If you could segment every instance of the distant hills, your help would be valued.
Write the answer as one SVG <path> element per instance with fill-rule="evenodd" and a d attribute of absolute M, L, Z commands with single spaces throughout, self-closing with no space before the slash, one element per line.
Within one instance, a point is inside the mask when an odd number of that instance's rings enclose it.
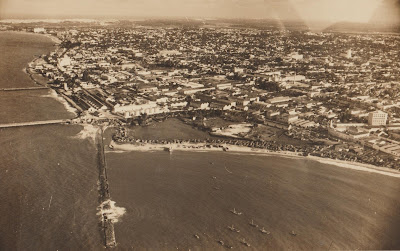
<path fill-rule="evenodd" d="M 358 23 L 344 22 L 340 22 L 332 25 L 325 29 L 324 32 L 335 32 L 356 33 L 400 33 L 400 24 L 392 23 Z"/>
<path fill-rule="evenodd" d="M 384 0 L 380 6 L 375 12 L 368 23 L 354 23 L 344 22 L 336 23 L 332 25 L 325 29 L 325 31 L 336 32 L 365 32 L 369 33 L 372 32 L 395 33 L 400 33 L 400 0 Z"/>

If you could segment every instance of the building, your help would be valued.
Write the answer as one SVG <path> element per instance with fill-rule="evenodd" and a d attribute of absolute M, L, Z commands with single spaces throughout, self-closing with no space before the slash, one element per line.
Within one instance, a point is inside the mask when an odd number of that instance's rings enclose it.
<path fill-rule="evenodd" d="M 137 104 L 121 105 L 117 104 L 114 108 L 114 112 L 117 113 L 124 114 L 124 117 L 127 118 L 136 117 L 141 115 L 142 114 L 146 114 L 151 115 L 160 113 L 168 111 L 159 106 L 154 102 L 148 102 L 150 103 L 141 104 Z"/>
<path fill-rule="evenodd" d="M 272 98 L 268 100 L 267 99 L 267 103 L 272 104 L 276 104 L 289 102 L 292 99 L 289 97 L 274 97 L 276 98 Z"/>
<path fill-rule="evenodd" d="M 46 32 L 45 28 L 35 28 L 33 29 L 34 33 L 45 33 Z"/>
<path fill-rule="evenodd" d="M 371 126 L 382 126 L 386 125 L 388 116 L 388 114 L 384 112 L 380 111 L 377 111 L 369 113 L 368 120 L 368 124 Z"/>

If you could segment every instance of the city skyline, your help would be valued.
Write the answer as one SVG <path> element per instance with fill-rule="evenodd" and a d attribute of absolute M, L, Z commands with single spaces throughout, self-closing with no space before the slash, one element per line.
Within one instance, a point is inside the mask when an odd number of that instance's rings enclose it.
<path fill-rule="evenodd" d="M 54 18 L 77 17 L 90 17 L 97 18 L 102 16 L 115 18 L 122 17 L 126 18 L 145 17 L 177 17 L 200 18 L 262 18 L 269 19 L 302 21 L 306 23 L 317 22 L 333 23 L 343 21 L 364 23 L 371 22 L 398 22 L 400 17 L 399 8 L 400 2 L 396 0 L 339 0 L 335 1 L 321 0 L 209 0 L 170 0 L 166 1 L 156 0 L 145 1 L 141 0 L 120 0 L 116 1 L 102 0 L 98 1 L 90 0 L 81 1 L 73 0 L 67 2 L 60 0 L 53 1 L 45 0 L 35 0 L 31 1 L 19 0 L 12 1 L 4 0 L 0 5 L 0 19 L 19 18 Z"/>

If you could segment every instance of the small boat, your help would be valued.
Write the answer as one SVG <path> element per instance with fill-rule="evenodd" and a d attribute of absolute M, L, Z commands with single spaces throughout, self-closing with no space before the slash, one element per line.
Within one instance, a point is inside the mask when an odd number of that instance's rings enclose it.
<path fill-rule="evenodd" d="M 230 148 L 226 147 L 221 148 L 224 150 L 222 151 L 226 151 L 225 152 L 229 150 L 229 149 Z"/>
<path fill-rule="evenodd" d="M 218 241 L 219 244 L 224 245 L 224 242 L 221 240 Z"/>
<path fill-rule="evenodd" d="M 195 234 L 194 233 L 194 236 L 196 239 L 200 239 L 199 235 Z"/>
<path fill-rule="evenodd" d="M 111 144 L 108 145 L 109 149 L 114 149 L 114 146 Z"/>
<path fill-rule="evenodd" d="M 240 242 L 244 245 L 248 247 L 250 247 L 250 244 L 243 238 Z"/>
<path fill-rule="evenodd" d="M 173 150 L 173 148 L 171 147 L 165 147 L 164 150 L 165 151 L 169 152 L 171 154 Z"/>
<path fill-rule="evenodd" d="M 261 230 L 260 228 L 260 232 L 264 234 L 270 234 L 270 232 L 264 229 L 264 226 Z"/>
<path fill-rule="evenodd" d="M 291 231 L 290 235 L 291 234 L 293 236 L 297 236 L 297 232 L 296 234 L 295 231 Z"/>
<path fill-rule="evenodd" d="M 239 233 L 240 231 L 241 230 L 237 229 L 232 225 L 233 226 L 228 226 L 228 230 L 229 228 L 232 232 L 236 232 Z"/>
<path fill-rule="evenodd" d="M 253 219 L 249 224 L 253 227 L 258 227 L 258 225 L 253 222 Z"/>
<path fill-rule="evenodd" d="M 238 215 L 242 215 L 242 212 L 239 212 L 235 210 L 235 208 L 232 209 L 234 210 L 230 210 L 233 214 Z"/>

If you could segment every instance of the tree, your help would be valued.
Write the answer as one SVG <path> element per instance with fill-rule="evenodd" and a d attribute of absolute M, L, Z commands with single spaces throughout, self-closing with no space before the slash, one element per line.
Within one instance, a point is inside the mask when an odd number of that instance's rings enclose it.
<path fill-rule="evenodd" d="M 148 114 L 146 113 L 142 113 L 139 118 L 138 121 L 140 125 L 142 125 L 146 124 L 148 118 Z"/>

